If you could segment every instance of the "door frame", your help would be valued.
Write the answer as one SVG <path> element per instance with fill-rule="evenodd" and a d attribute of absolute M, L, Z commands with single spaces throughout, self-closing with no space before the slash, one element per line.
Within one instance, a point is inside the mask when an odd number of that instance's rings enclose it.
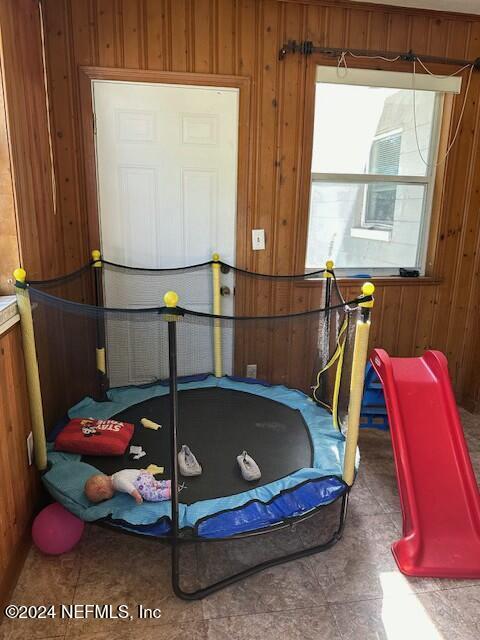
<path fill-rule="evenodd" d="M 172 72 L 103 67 L 81 66 L 79 70 L 79 90 L 83 151 L 83 161 L 85 176 L 85 201 L 87 213 L 88 237 L 91 250 L 100 248 L 100 229 L 96 156 L 94 111 L 93 98 L 93 81 L 98 80 L 187 85 L 212 87 L 239 88 L 237 181 L 236 238 L 236 264 L 246 265 L 246 249 L 248 245 L 248 175 L 250 99 L 250 78 L 243 76 L 223 75 L 202 73 Z"/>

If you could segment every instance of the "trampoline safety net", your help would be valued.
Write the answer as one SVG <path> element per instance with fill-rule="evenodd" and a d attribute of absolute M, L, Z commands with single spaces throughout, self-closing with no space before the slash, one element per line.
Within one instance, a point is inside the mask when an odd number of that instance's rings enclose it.
<path fill-rule="evenodd" d="M 44 406 L 48 407 L 44 424 L 48 434 L 67 412 L 69 418 L 114 418 L 135 424 L 134 444 L 144 446 L 151 454 L 134 465 L 137 469 L 160 463 L 166 476 L 178 487 L 176 452 L 186 443 L 207 463 L 208 472 L 186 483 L 179 502 L 186 507 L 181 514 L 173 497 L 179 529 L 191 530 L 203 537 L 222 537 L 269 526 L 303 514 L 336 498 L 353 482 L 357 439 L 348 436 L 352 372 L 358 326 L 367 325 L 371 295 L 362 294 L 349 301 L 342 296 L 333 270 L 290 276 L 273 276 L 248 272 L 216 260 L 183 268 L 161 269 L 133 268 L 98 259 L 67 276 L 47 281 L 16 282 L 20 301 L 27 301 L 32 323 Z M 110 474 L 132 465 L 128 454 L 122 457 L 83 456 L 78 474 L 91 472 L 92 467 Z M 246 450 L 262 468 L 261 482 L 252 487 L 245 483 L 235 459 Z M 70 508 L 86 519 L 92 517 L 77 487 L 73 487 Z M 150 442 L 147 429 L 142 429 L 142 417 L 167 426 Z M 43 478 L 54 495 L 65 481 L 52 470 Z M 129 522 L 133 525 L 159 523 L 168 514 L 156 513 L 152 521 Z M 50 466 L 63 461 L 52 448 L 47 456 Z M 238 519 L 240 508 L 246 520 Z"/>
<path fill-rule="evenodd" d="M 333 272 L 322 271 L 296 276 L 269 276 L 247 272 L 222 263 L 209 262 L 185 268 L 155 270 L 132 268 L 101 261 L 89 264 L 70 275 L 48 281 L 33 281 L 28 283 L 43 394 L 51 410 L 47 418 L 47 428 L 86 395 L 101 399 L 109 389 L 130 386 L 142 386 L 169 379 L 167 315 L 163 298 L 169 290 L 178 294 L 177 337 L 177 373 L 180 378 L 205 374 L 255 379 L 273 385 L 281 385 L 301 390 L 322 406 L 338 411 L 338 426 L 346 430 L 350 378 L 356 315 L 359 311 L 358 299 L 347 301 L 343 298 Z M 218 268 L 219 304 L 215 309 L 215 272 Z M 321 374 L 332 358 L 334 362 Z"/>

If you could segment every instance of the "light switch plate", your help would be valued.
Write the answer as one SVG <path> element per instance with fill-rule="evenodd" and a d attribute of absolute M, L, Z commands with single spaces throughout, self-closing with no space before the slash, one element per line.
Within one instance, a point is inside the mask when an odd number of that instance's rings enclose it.
<path fill-rule="evenodd" d="M 252 229 L 252 250 L 265 250 L 265 229 Z"/>

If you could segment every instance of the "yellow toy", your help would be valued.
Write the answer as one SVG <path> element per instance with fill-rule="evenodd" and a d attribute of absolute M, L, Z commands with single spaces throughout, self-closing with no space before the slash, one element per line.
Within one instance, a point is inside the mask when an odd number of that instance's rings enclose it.
<path fill-rule="evenodd" d="M 140 422 L 146 428 L 154 430 L 158 430 L 161 426 L 161 425 L 148 419 L 149 418 L 142 418 Z"/>
<path fill-rule="evenodd" d="M 159 474 L 163 474 L 164 472 L 164 467 L 158 466 L 154 464 L 150 464 L 145 470 L 153 475 Z"/>

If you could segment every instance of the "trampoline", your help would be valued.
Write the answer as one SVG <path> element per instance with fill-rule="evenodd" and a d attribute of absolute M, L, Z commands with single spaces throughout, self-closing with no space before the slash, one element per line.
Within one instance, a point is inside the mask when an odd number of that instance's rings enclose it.
<path fill-rule="evenodd" d="M 37 463 L 42 472 L 42 480 L 52 497 L 85 521 L 97 522 L 140 535 L 168 539 L 172 545 L 172 585 L 178 597 L 198 599 L 268 566 L 327 549 L 342 536 L 349 494 L 359 460 L 357 445 L 361 389 L 351 394 L 352 379 L 362 386 L 373 289 L 366 287 L 362 295 L 350 301 L 343 300 L 331 268 L 312 275 L 274 277 L 238 270 L 217 260 L 181 269 L 135 269 L 103 261 L 96 253 L 92 262 L 75 273 L 52 281 L 25 282 L 17 271 L 17 297 L 22 320 L 32 412 L 34 419 Z M 325 543 L 257 565 L 192 593 L 181 589 L 180 550 L 184 542 L 225 540 L 266 533 L 295 524 L 338 500 L 342 502 L 337 526 Z M 212 294 L 212 308 L 218 311 L 221 273 L 234 272 L 236 289 L 245 292 L 266 286 L 278 296 L 299 281 L 317 277 L 326 304 L 320 308 L 261 317 L 243 314 L 232 316 L 179 306 L 175 293 L 167 293 L 164 306 L 138 305 L 139 282 L 152 296 L 193 278 L 198 290 Z M 136 425 L 131 445 L 141 445 L 147 456 L 134 461 L 127 451 L 123 456 L 83 456 L 54 450 L 55 438 L 71 417 L 112 418 Z M 125 468 L 146 468 L 150 463 L 164 467 L 162 478 L 172 479 L 172 500 L 138 505 L 125 493 L 101 503 L 90 504 L 83 491 L 86 479 L 98 471 L 109 475 Z M 45 423 L 37 403 L 42 391 L 40 381 L 52 359 L 62 358 L 63 371 L 76 370 L 73 382 L 64 388 L 65 404 L 75 400 L 53 428 Z M 296 388 L 274 379 L 286 377 L 279 368 L 289 351 L 281 348 L 277 360 L 272 357 L 272 344 L 279 334 L 285 338 L 290 349 L 313 344 L 312 352 L 302 353 Z M 177 468 L 176 452 L 187 443 L 202 464 L 203 474 L 183 479 Z M 244 481 L 235 457 L 246 449 L 258 463 L 262 474 L 257 482 Z M 113 308 L 107 305 L 120 281 L 123 299 L 136 296 L 135 303 Z M 240 376 L 254 356 L 257 369 L 270 372 L 267 380 Z M 142 417 L 162 425 L 156 431 L 142 426 Z"/>

